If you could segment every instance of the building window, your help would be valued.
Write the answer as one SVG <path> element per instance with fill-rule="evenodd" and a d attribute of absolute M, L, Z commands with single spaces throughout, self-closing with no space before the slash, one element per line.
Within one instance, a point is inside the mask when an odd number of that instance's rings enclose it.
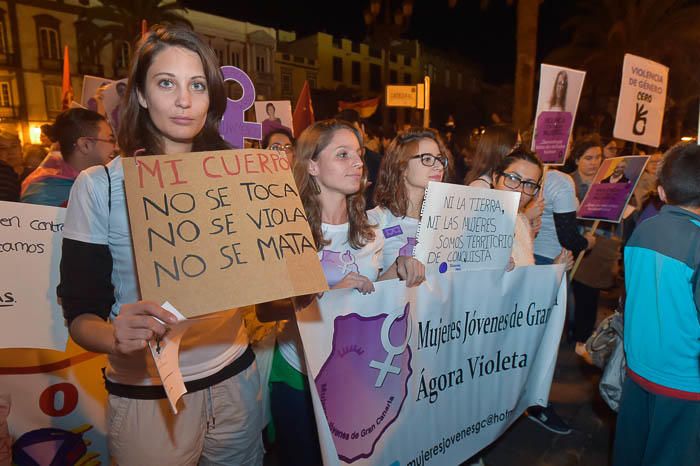
<path fill-rule="evenodd" d="M 343 61 L 341 57 L 333 57 L 333 80 L 341 82 L 343 81 Z"/>
<path fill-rule="evenodd" d="M 352 43 L 351 41 L 351 49 L 353 53 L 360 53 L 360 43 L 358 42 L 353 41 Z"/>
<path fill-rule="evenodd" d="M 4 14 L 0 16 L 0 53 L 7 53 L 6 34 L 6 30 L 4 20 Z"/>
<path fill-rule="evenodd" d="M 0 82 L 0 107 L 12 107 L 11 87 L 9 82 Z"/>
<path fill-rule="evenodd" d="M 256 72 L 260 73 L 264 73 L 266 70 L 266 64 L 265 57 L 261 56 L 256 56 Z"/>
<path fill-rule="evenodd" d="M 449 69 L 445 69 L 445 75 L 444 73 L 445 83 L 445 87 L 447 87 L 449 88 L 451 84 L 451 80 L 450 71 Z"/>
<path fill-rule="evenodd" d="M 282 54 L 282 60 L 287 61 L 291 60 L 290 59 L 290 55 L 288 54 Z"/>
<path fill-rule="evenodd" d="M 463 88 L 463 76 L 461 72 L 458 72 L 457 75 L 457 88 L 458 90 L 462 90 Z"/>
<path fill-rule="evenodd" d="M 410 73 L 405 73 L 404 76 L 404 83 L 407 84 L 411 84 L 412 80 L 412 77 Z"/>
<path fill-rule="evenodd" d="M 381 58 L 382 56 L 382 50 L 378 48 L 374 47 L 369 47 L 369 53 L 370 57 L 377 58 Z"/>
<path fill-rule="evenodd" d="M 292 75 L 291 71 L 287 70 L 281 70 L 281 93 L 284 95 L 291 95 L 293 87 L 292 79 Z"/>
<path fill-rule="evenodd" d="M 306 77 L 306 81 L 307 79 L 310 88 L 316 88 L 317 76 L 315 72 L 307 72 Z"/>
<path fill-rule="evenodd" d="M 389 81 L 391 82 L 388 84 L 397 84 L 398 82 L 398 74 L 396 70 L 390 70 Z"/>
<path fill-rule="evenodd" d="M 397 54 L 396 54 L 392 52 L 390 54 L 390 60 L 392 63 L 396 63 L 397 61 Z"/>
<path fill-rule="evenodd" d="M 371 91 L 380 91 L 382 86 L 381 81 L 381 66 L 377 64 L 369 63 L 369 75 L 370 81 L 369 86 Z"/>
<path fill-rule="evenodd" d="M 40 54 L 41 58 L 58 60 L 60 57 L 60 47 L 58 30 L 47 27 L 39 27 L 39 38 Z"/>
<path fill-rule="evenodd" d="M 44 84 L 46 109 L 49 116 L 59 114 L 62 110 L 62 86 L 59 84 L 48 84 Z"/>
<path fill-rule="evenodd" d="M 352 61 L 352 84 L 355 85 L 360 85 L 361 83 L 361 66 L 360 62 L 356 61 Z"/>
<path fill-rule="evenodd" d="M 231 64 L 236 67 L 240 68 L 241 60 L 241 53 L 239 50 L 235 50 L 231 52 Z"/>
<path fill-rule="evenodd" d="M 404 65 L 407 66 L 411 66 L 411 57 L 409 56 L 404 56 Z"/>
<path fill-rule="evenodd" d="M 127 41 L 121 41 L 118 46 L 117 51 L 117 56 L 116 67 L 123 69 L 128 68 L 130 62 L 131 54 L 131 44 Z"/>
<path fill-rule="evenodd" d="M 299 56 L 295 56 L 293 61 L 296 63 L 304 64 L 305 60 L 305 57 Z"/>
<path fill-rule="evenodd" d="M 225 64 L 224 59 L 224 55 L 225 57 L 224 51 L 219 49 L 214 49 L 216 55 L 219 62 L 219 65 L 222 66 Z"/>
<path fill-rule="evenodd" d="M 333 47 L 338 49 L 342 49 L 342 39 L 337 37 L 333 37 L 332 42 Z"/>

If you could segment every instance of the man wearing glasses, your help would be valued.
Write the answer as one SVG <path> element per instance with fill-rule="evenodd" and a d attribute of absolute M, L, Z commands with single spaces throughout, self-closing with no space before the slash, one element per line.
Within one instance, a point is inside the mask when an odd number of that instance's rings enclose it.
<path fill-rule="evenodd" d="M 63 207 L 67 205 L 70 191 L 75 179 L 81 171 L 95 165 L 103 165 L 110 161 L 116 150 L 116 140 L 112 128 L 103 116 L 93 111 L 82 108 L 72 108 L 61 113 L 49 130 L 51 140 L 59 144 L 60 152 L 52 151 L 42 162 L 39 167 L 26 178 L 22 184 L 21 201 L 28 203 Z"/>

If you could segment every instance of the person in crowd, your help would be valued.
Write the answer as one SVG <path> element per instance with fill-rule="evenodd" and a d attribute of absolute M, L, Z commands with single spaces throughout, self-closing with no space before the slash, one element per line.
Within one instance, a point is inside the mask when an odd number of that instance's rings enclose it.
<path fill-rule="evenodd" d="M 389 268 L 398 256 L 413 256 L 413 250 L 416 244 L 416 237 L 425 191 L 430 181 L 444 181 L 447 174 L 451 156 L 442 139 L 435 130 L 418 127 L 412 127 L 400 133 L 389 146 L 382 160 L 374 196 L 376 207 L 368 212 L 371 223 L 376 224 L 384 239 L 383 269 Z"/>
<path fill-rule="evenodd" d="M 41 163 L 48 154 L 47 150 L 44 146 L 37 144 L 29 144 L 24 146 L 23 155 L 23 159 L 22 163 L 23 169 L 20 175 L 20 182 L 23 182 Z"/>
<path fill-rule="evenodd" d="M 471 161 L 471 167 L 465 178 L 464 183 L 469 186 L 483 188 L 493 188 L 493 174 L 495 169 L 508 154 L 521 147 L 521 140 L 517 131 L 506 125 L 496 125 L 486 129 L 482 134 L 477 144 L 474 156 Z M 544 203 L 541 197 L 535 197 L 525 208 L 524 213 L 530 223 L 533 236 L 538 234 L 541 224 L 541 219 L 544 207 Z"/>
<path fill-rule="evenodd" d="M 634 205 L 640 210 L 645 205 L 648 198 L 655 193 L 658 183 L 657 175 L 658 169 L 663 158 L 664 148 L 660 147 L 661 148 L 649 148 L 646 153 L 649 157 L 643 173 L 641 174 L 634 192 Z"/>
<path fill-rule="evenodd" d="M 700 464 L 700 187 L 700 148 L 694 143 L 676 145 L 665 154 L 659 176 L 659 194 L 666 203 L 659 214 L 639 225 L 628 242 L 624 254 L 626 292 L 624 340 L 627 368 L 617 423 L 613 459 L 615 466 L 650 465 L 694 466 Z"/>
<path fill-rule="evenodd" d="M 55 122 L 47 131 L 53 140 L 57 142 L 61 152 L 50 152 L 42 162 L 22 183 L 21 200 L 27 203 L 66 207 L 71 189 L 76 178 L 80 172 L 95 165 L 103 165 L 109 162 L 115 151 L 116 140 L 111 127 L 104 117 L 98 113 L 81 108 L 71 108 L 58 115 Z"/>
<path fill-rule="evenodd" d="M 548 101 L 548 111 L 565 111 L 568 85 L 568 76 L 566 71 L 560 70 L 557 74 L 550 97 Z"/>
<path fill-rule="evenodd" d="M 604 141 L 603 153 L 604 159 L 615 157 L 622 155 L 625 147 L 625 142 L 621 140 L 613 138 L 610 138 Z"/>
<path fill-rule="evenodd" d="M 374 207 L 373 195 L 381 161 L 381 154 L 364 146 L 364 160 L 367 170 L 367 186 L 365 191 L 366 199 L 366 204 L 368 208 Z M 362 136 L 364 142 L 366 135 L 364 123 L 361 121 L 358 111 L 351 109 L 345 109 L 335 116 L 336 119 L 350 122 L 357 128 Z"/>
<path fill-rule="evenodd" d="M 394 139 L 396 137 L 397 133 L 393 126 L 389 126 L 388 128 L 382 128 L 381 133 L 381 153 L 385 155 L 389 146 Z"/>
<path fill-rule="evenodd" d="M 533 238 L 530 223 L 524 213 L 526 207 L 533 197 L 537 196 L 541 188 L 540 184 L 543 173 L 543 164 L 536 155 L 524 148 L 518 148 L 503 158 L 494 171 L 493 178 L 494 189 L 520 193 L 519 207 L 516 222 L 515 234 L 512 255 L 515 266 L 535 265 Z M 566 265 L 566 270 L 570 270 L 573 265 L 573 256 L 570 251 L 564 249 L 553 259 L 553 263 L 562 263 Z"/>
<path fill-rule="evenodd" d="M 576 352 L 585 357 L 585 343 L 594 330 L 597 313 L 600 290 L 596 283 L 589 280 L 587 268 L 599 275 L 609 275 L 614 268 L 614 262 L 617 256 L 615 248 L 601 256 L 602 249 L 598 248 L 598 252 L 584 257 L 581 272 L 576 274 L 571 283 L 575 304 L 573 325 L 569 329 L 572 338 L 576 343 Z M 577 198 L 580 203 L 588 191 L 603 160 L 603 148 L 600 138 L 596 135 L 591 135 L 576 141 L 571 150 L 570 158 L 577 169 L 572 174 Z M 588 221 L 579 223 L 581 229 L 589 229 L 593 222 Z M 597 233 L 601 236 L 610 236 L 610 231 L 602 227 Z M 606 240 L 600 240 L 602 244 Z"/>
<path fill-rule="evenodd" d="M 290 159 L 293 154 L 293 150 L 294 138 L 289 130 L 282 128 L 277 128 L 270 131 L 261 141 L 261 148 L 285 152 Z"/>
<path fill-rule="evenodd" d="M 20 187 L 19 179 L 17 174 L 11 166 L 3 160 L 0 159 L 0 201 L 8 201 L 15 202 L 19 201 Z"/>
<path fill-rule="evenodd" d="M 122 465 L 151 464 L 217 464 L 262 465 L 262 412 L 259 376 L 240 313 L 235 310 L 219 312 L 191 325 L 180 343 L 179 366 L 188 392 L 181 399 L 177 416 L 172 413 L 148 346 L 150 340 L 161 338 L 176 318 L 157 303 L 141 300 L 138 284 L 125 200 L 123 164 L 136 162 L 130 157 L 229 149 L 229 145 L 219 136 L 218 125 L 226 107 L 226 92 L 215 54 L 193 31 L 181 26 L 156 26 L 141 38 L 131 64 L 118 139 L 122 154 L 104 167 L 90 167 L 78 176 L 72 190 L 66 216 L 58 292 L 72 338 L 85 349 L 109 355 L 104 384 L 109 394 L 107 422 L 108 444 L 114 463 Z"/>
<path fill-rule="evenodd" d="M 361 131 L 354 124 L 337 120 L 322 120 L 309 127 L 300 136 L 295 145 L 294 176 L 326 278 L 331 289 L 352 288 L 363 294 L 374 292 L 374 281 L 395 278 L 405 279 L 407 286 L 416 286 L 424 280 L 425 269 L 421 263 L 408 256 L 397 257 L 388 268 L 383 268 L 383 237 L 371 223 L 365 211 L 364 187 L 366 182 L 366 173 L 362 159 L 363 141 Z M 270 399 L 280 457 L 283 464 L 315 465 L 322 463 L 298 328 L 292 317 L 279 336 L 272 363 Z"/>
<path fill-rule="evenodd" d="M 544 201 L 544 207 L 541 219 L 541 227 L 534 241 L 534 256 L 536 264 L 552 264 L 557 257 L 562 253 L 562 249 L 569 251 L 576 257 L 581 251 L 590 250 L 595 244 L 596 240 L 592 232 L 582 235 L 577 228 L 576 212 L 578 207 L 578 201 L 575 194 L 574 182 L 570 176 L 558 170 L 547 170 L 543 180 L 542 197 Z M 563 435 L 571 433 L 571 428 L 556 412 L 551 404 L 546 407 L 530 407 L 527 412 L 528 418 L 555 433 Z"/>

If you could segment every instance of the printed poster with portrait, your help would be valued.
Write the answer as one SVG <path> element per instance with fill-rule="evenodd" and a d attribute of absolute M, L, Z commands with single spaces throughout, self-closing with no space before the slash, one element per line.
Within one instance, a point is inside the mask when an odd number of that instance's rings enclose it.
<path fill-rule="evenodd" d="M 271 132 L 277 129 L 287 130 L 293 137 L 293 121 L 291 101 L 255 101 L 255 107 L 256 121 L 262 125 L 262 138 L 264 139 Z"/>
<path fill-rule="evenodd" d="M 83 76 L 83 83 L 80 103 L 83 107 L 93 111 L 98 111 L 97 101 L 94 96 L 99 88 L 103 86 L 107 86 L 115 81 L 106 78 L 87 75 Z"/>
<path fill-rule="evenodd" d="M 621 221 L 625 209 L 650 157 L 644 156 L 624 156 L 605 159 L 597 172 L 591 185 L 578 210 L 577 219 L 598 220 L 617 223 Z"/>
<path fill-rule="evenodd" d="M 103 99 L 106 115 L 116 135 L 118 131 L 120 122 L 119 120 L 122 98 L 126 95 L 127 87 L 127 79 L 122 79 L 122 80 L 111 82 L 104 90 L 103 95 Z"/>
<path fill-rule="evenodd" d="M 546 165 L 563 165 L 565 160 L 578 105 L 586 73 L 582 71 L 545 64 L 541 64 L 540 83 L 532 145 L 532 149 Z"/>

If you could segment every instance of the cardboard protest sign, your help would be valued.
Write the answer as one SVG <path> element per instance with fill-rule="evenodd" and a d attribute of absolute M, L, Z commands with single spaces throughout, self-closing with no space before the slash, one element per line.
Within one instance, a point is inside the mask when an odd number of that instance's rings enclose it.
<path fill-rule="evenodd" d="M 655 147 L 660 145 L 663 120 L 667 90 L 669 68 L 663 65 L 641 57 L 626 54 L 624 58 L 620 94 L 619 98 L 614 129 L 614 137 Z"/>
<path fill-rule="evenodd" d="M 103 99 L 106 115 L 116 135 L 117 131 L 118 132 L 120 121 L 119 122 L 122 99 L 125 96 L 127 88 L 127 79 L 124 79 L 112 82 L 103 90 Z"/>
<path fill-rule="evenodd" d="M 530 405 L 547 405 L 566 308 L 566 284 L 561 280 L 564 273 L 562 266 L 518 267 L 510 272 L 493 270 L 428 276 L 426 284 L 410 289 L 396 279 L 375 283 L 375 293 L 362 295 L 352 290 L 332 290 L 296 314 L 304 349 L 324 465 L 394 466 L 458 465 L 502 435 Z"/>
<path fill-rule="evenodd" d="M 187 317 L 288 297 L 324 291 L 327 285 L 286 155 L 278 152 L 251 149 L 140 157 L 123 160 L 125 187 L 137 269 L 142 298 L 159 302 L 168 301 Z"/>
<path fill-rule="evenodd" d="M 577 217 L 581 219 L 599 220 L 618 223 L 620 222 L 626 207 L 643 172 L 649 157 L 645 156 L 626 156 L 605 159 L 599 169 L 578 210 Z"/>
<path fill-rule="evenodd" d="M 437 267 L 441 273 L 451 270 L 504 269 L 508 263 L 513 243 L 515 224 L 520 194 L 512 192 L 484 189 L 430 181 L 425 193 L 414 256 L 428 266 Z"/>
<path fill-rule="evenodd" d="M 2 265 L 0 269 L 0 348 L 42 348 L 64 351 L 68 336 L 61 308 L 57 301 L 56 290 L 59 280 L 59 268 L 65 212 L 63 208 L 0 201 L 0 256 Z"/>
<path fill-rule="evenodd" d="M 98 111 L 97 103 L 94 96 L 100 86 L 112 84 L 114 81 L 109 79 L 95 76 L 85 75 L 83 78 L 82 90 L 80 103 L 83 107 L 93 111 Z"/>
<path fill-rule="evenodd" d="M 276 129 L 284 129 L 293 135 L 293 123 L 291 101 L 256 101 L 254 105 L 255 107 L 256 121 L 262 125 L 262 137 L 263 139 L 272 131 Z"/>
<path fill-rule="evenodd" d="M 540 83 L 532 149 L 545 164 L 558 165 L 563 165 L 565 160 L 586 72 L 577 70 L 545 64 L 541 64 Z"/>

